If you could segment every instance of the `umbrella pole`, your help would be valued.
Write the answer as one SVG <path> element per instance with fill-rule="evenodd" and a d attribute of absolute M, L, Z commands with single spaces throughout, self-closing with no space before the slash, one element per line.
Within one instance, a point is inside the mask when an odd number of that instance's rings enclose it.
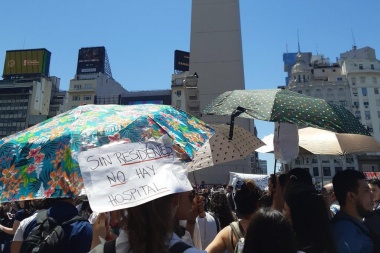
<path fill-rule="evenodd" d="M 238 106 L 231 115 L 230 125 L 229 138 L 227 139 L 232 140 L 233 136 L 234 122 L 235 117 L 236 117 L 245 112 L 246 110 L 245 108 Z"/>
<path fill-rule="evenodd" d="M 275 158 L 274 169 L 274 173 L 272 174 L 276 174 L 276 164 L 277 160 Z"/>
<path fill-rule="evenodd" d="M 321 190 L 323 188 L 324 176 L 323 166 L 320 154 L 319 157 L 319 158 L 321 166 Z"/>
<path fill-rule="evenodd" d="M 197 186 L 195 174 L 195 170 L 193 170 L 193 174 L 194 182 L 195 186 Z"/>

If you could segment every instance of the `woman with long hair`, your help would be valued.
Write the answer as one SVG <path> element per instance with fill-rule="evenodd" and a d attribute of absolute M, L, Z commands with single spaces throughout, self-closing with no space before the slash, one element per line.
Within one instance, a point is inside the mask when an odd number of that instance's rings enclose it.
<path fill-rule="evenodd" d="M 236 220 L 228 203 L 227 197 L 226 194 L 220 192 L 216 192 L 212 195 L 210 203 L 209 212 L 219 220 L 220 224 L 220 229 L 222 229 L 227 226 L 232 222 Z"/>
<path fill-rule="evenodd" d="M 297 180 L 291 177 L 285 195 L 284 215 L 290 222 L 296 234 L 297 244 L 297 250 L 308 253 L 337 253 L 332 237 L 328 214 L 323 197 L 310 185 L 294 182 Z"/>
<path fill-rule="evenodd" d="M 281 212 L 268 208 L 261 208 L 255 213 L 250 221 L 245 237 L 243 253 L 249 253 L 253 252 L 262 253 L 297 253 L 295 235 L 291 225 Z"/>
<path fill-rule="evenodd" d="M 240 238 L 244 237 L 247 228 L 251 217 L 259 207 L 259 200 L 262 196 L 262 192 L 259 187 L 255 184 L 253 180 L 248 180 L 243 182 L 240 188 L 236 191 L 234 200 L 236 204 L 236 213 L 239 219 L 237 222 L 233 222 L 228 226 L 221 230 L 215 238 L 211 243 L 205 250 L 209 253 L 221 253 L 226 251 L 233 253 L 236 246 Z"/>

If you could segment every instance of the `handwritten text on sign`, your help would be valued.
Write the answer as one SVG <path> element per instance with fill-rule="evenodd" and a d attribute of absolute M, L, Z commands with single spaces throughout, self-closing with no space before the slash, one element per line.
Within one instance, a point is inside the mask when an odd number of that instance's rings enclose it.
<path fill-rule="evenodd" d="M 102 212 L 131 207 L 147 202 L 156 198 L 180 191 L 185 187 L 185 190 L 191 190 L 191 186 L 188 181 L 187 177 L 178 160 L 171 145 L 155 142 L 150 142 L 146 143 L 121 143 L 108 145 L 83 152 L 79 154 L 78 158 L 87 193 L 93 211 Z"/>

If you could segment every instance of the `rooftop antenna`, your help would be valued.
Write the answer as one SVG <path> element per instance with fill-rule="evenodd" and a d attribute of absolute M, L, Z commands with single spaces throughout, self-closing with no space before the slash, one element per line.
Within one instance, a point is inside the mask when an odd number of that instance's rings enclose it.
<path fill-rule="evenodd" d="M 353 42 L 353 48 L 354 54 L 354 58 L 356 58 L 356 50 L 357 48 L 355 38 L 352 27 L 351 29 L 351 31 Z"/>
<path fill-rule="evenodd" d="M 286 42 L 286 52 L 288 55 L 288 44 Z"/>
<path fill-rule="evenodd" d="M 316 54 L 319 55 L 318 48 L 318 44 L 316 42 Z"/>
<path fill-rule="evenodd" d="M 299 32 L 297 28 L 297 32 L 298 46 L 298 53 L 300 53 L 300 49 L 299 36 Z"/>

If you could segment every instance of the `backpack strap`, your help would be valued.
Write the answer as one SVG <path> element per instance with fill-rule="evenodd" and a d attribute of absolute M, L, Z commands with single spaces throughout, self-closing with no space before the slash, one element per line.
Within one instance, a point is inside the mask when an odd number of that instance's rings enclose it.
<path fill-rule="evenodd" d="M 47 209 L 41 211 L 37 214 L 36 219 L 36 224 L 39 225 L 37 224 L 42 224 L 48 217 L 47 213 Z"/>
<path fill-rule="evenodd" d="M 244 237 L 244 236 L 241 231 L 240 229 L 240 225 L 238 220 L 237 222 L 234 222 L 230 223 L 230 226 L 237 240 L 238 242 L 239 240 L 239 239 Z"/>
<path fill-rule="evenodd" d="M 107 241 L 105 242 L 103 250 L 104 253 L 116 253 L 116 239 L 113 240 L 109 241 Z"/>
<path fill-rule="evenodd" d="M 244 236 L 241 232 L 239 226 L 239 221 L 235 221 L 237 222 L 232 222 L 230 223 L 231 231 L 234 233 L 230 233 L 230 239 L 232 246 L 232 247 L 234 250 L 236 245 L 234 245 L 233 240 L 233 234 L 234 234 L 238 242 L 240 238 L 244 237 Z"/>
<path fill-rule="evenodd" d="M 169 253 L 182 253 L 188 249 L 192 247 L 192 246 L 189 245 L 184 242 L 180 241 L 169 248 Z M 104 253 L 106 253 L 105 251 Z"/>
<path fill-rule="evenodd" d="M 73 223 L 77 221 L 87 221 L 88 223 L 88 220 L 78 215 L 75 216 L 69 220 L 61 223 L 61 227 L 62 226 Z"/>

